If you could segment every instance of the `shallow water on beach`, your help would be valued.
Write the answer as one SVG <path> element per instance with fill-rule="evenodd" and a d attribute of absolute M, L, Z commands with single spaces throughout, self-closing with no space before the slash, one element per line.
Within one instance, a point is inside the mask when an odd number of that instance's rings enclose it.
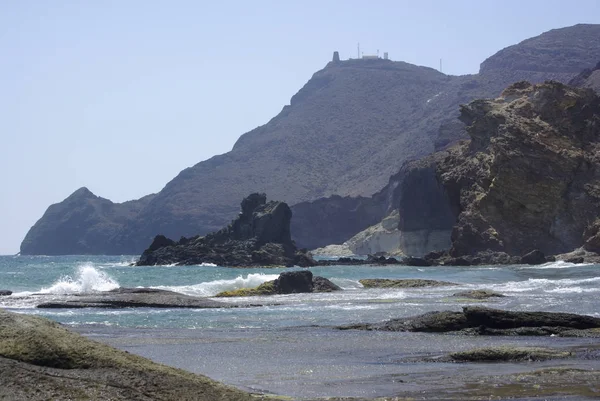
<path fill-rule="evenodd" d="M 35 309 L 37 303 L 121 287 L 151 287 L 171 290 L 195 296 L 213 296 L 221 291 L 250 287 L 275 278 L 286 269 L 237 269 L 214 266 L 173 266 L 131 267 L 134 257 L 81 256 L 53 257 L 0 256 L 0 289 L 12 290 L 15 294 L 0 298 L 0 306 L 16 312 L 41 315 L 65 324 L 90 337 L 167 364 L 207 375 L 238 387 L 299 397 L 350 396 L 371 397 L 439 390 L 442 395 L 477 377 L 529 371 L 551 365 L 585 369 L 600 369 L 598 359 L 502 364 L 455 364 L 435 362 L 435 358 L 454 351 L 489 345 L 514 345 L 562 347 L 597 346 L 597 339 L 570 339 L 554 337 L 472 337 L 415 333 L 390 333 L 334 330 L 331 326 L 361 322 L 374 322 L 436 310 L 460 310 L 464 305 L 478 304 L 508 310 L 567 312 L 600 316 L 600 265 L 577 265 L 559 262 L 533 266 L 431 267 L 391 266 L 332 266 L 311 268 L 313 274 L 328 278 L 343 288 L 340 292 L 317 294 L 299 294 L 218 300 L 238 304 L 265 304 L 261 307 L 217 309 L 169 309 L 147 308 L 107 309 Z M 358 280 L 363 278 L 413 278 L 450 281 L 457 285 L 445 287 L 405 289 L 364 289 Z M 491 289 L 508 296 L 481 301 L 454 297 L 453 293 L 471 289 Z"/>
<path fill-rule="evenodd" d="M 475 383 L 486 376 L 517 374 L 550 367 L 585 369 L 600 369 L 600 360 L 566 360 L 518 363 L 462 363 L 436 362 L 436 359 L 453 352 L 468 350 L 474 347 L 499 346 L 542 346 L 569 349 L 574 346 L 594 345 L 598 339 L 579 339 L 551 337 L 471 337 L 423 333 L 346 331 L 317 327 L 307 327 L 264 329 L 210 329 L 200 330 L 178 329 L 128 329 L 84 326 L 76 329 L 92 338 L 165 364 L 208 375 L 212 378 L 250 391 L 280 394 L 307 399 L 327 396 L 372 398 L 425 392 L 437 399 L 463 388 L 465 383 Z M 583 398 L 571 397 L 566 399 L 574 400 Z"/>

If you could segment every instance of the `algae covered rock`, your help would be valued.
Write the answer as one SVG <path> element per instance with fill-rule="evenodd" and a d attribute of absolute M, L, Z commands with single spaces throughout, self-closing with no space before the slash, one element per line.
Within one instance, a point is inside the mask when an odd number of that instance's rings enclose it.
<path fill-rule="evenodd" d="M 362 284 L 364 288 L 409 288 L 432 287 L 447 286 L 458 285 L 450 282 L 431 280 L 421 279 L 361 279 L 358 281 Z"/>
<path fill-rule="evenodd" d="M 552 359 L 558 359 L 567 358 L 572 356 L 571 352 L 549 348 L 533 347 L 513 347 L 504 346 L 500 347 L 479 348 L 466 351 L 456 352 L 449 355 L 452 360 L 463 362 L 503 362 L 526 361 L 540 361 Z"/>
<path fill-rule="evenodd" d="M 273 295 L 277 293 L 274 284 L 274 280 L 263 283 L 255 288 L 243 288 L 234 290 L 226 291 L 218 293 L 215 297 L 239 297 L 254 296 Z"/>
<path fill-rule="evenodd" d="M 506 297 L 505 295 L 489 290 L 482 289 L 480 290 L 474 290 L 464 291 L 453 294 L 454 297 L 457 297 L 473 299 L 486 299 L 491 298 Z"/>

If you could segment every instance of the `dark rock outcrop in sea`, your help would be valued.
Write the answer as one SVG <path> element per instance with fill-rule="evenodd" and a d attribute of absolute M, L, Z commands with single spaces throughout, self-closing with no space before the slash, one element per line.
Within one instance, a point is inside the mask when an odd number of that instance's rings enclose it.
<path fill-rule="evenodd" d="M 571 330 L 587 330 L 600 328 L 600 318 L 569 313 L 507 311 L 477 306 L 467 306 L 460 312 L 444 311 L 427 313 L 417 316 L 390 320 L 382 323 L 366 324 L 357 324 L 339 327 L 343 329 L 352 329 L 394 331 L 429 332 L 453 332 L 470 335 L 559 335 L 564 332 L 568 334 Z"/>
<path fill-rule="evenodd" d="M 535 249 L 521 257 L 520 262 L 521 264 L 536 265 L 543 264 L 547 262 L 546 257 L 543 252 L 537 249 Z"/>
<path fill-rule="evenodd" d="M 8 290 L 0 290 L 0 296 L 7 296 L 12 295 L 12 291 Z"/>
<path fill-rule="evenodd" d="M 270 281 L 264 283 L 255 288 L 243 288 L 235 290 L 221 292 L 215 296 L 217 297 L 263 296 L 268 295 L 300 293 L 325 292 L 339 291 L 341 288 L 326 278 L 318 276 L 313 276 L 312 272 L 308 270 L 303 270 L 299 271 L 282 272 L 277 279 Z"/>
<path fill-rule="evenodd" d="M 291 238 L 290 231 L 291 210 L 286 203 L 275 201 L 266 202 L 266 195 L 254 193 L 243 199 L 239 216 L 226 227 L 209 235 L 190 238 L 182 238 L 176 242 L 161 235 L 156 236 L 149 248 L 143 252 L 136 266 L 177 264 L 182 265 L 193 265 L 205 263 L 211 263 L 219 265 L 240 267 L 249 266 L 311 266 L 315 264 L 309 254 L 297 249 Z"/>
<path fill-rule="evenodd" d="M 274 287 L 275 293 L 283 294 L 300 293 L 308 293 L 313 291 L 313 276 L 312 272 L 306 270 L 304 271 L 283 272 L 274 282 Z"/>
<path fill-rule="evenodd" d="M 183 294 L 171 291 L 148 288 L 119 288 L 114 290 L 89 294 L 75 295 L 71 295 L 68 299 L 57 301 L 44 302 L 38 305 L 37 308 L 49 309 L 66 308 L 117 308 L 140 307 L 163 308 L 229 308 L 231 305 L 204 298 L 190 296 Z"/>
<path fill-rule="evenodd" d="M 212 401 L 217 400 L 246 401 L 268 399 L 257 394 L 251 395 L 243 391 L 224 385 L 206 377 L 153 362 L 145 358 L 96 342 L 69 330 L 62 325 L 45 318 L 13 313 L 0 309 L 0 388 L 0 399 L 7 400 L 132 400 L 139 401 L 153 400 Z"/>
<path fill-rule="evenodd" d="M 334 60 L 314 75 L 281 112 L 266 124 L 241 136 L 230 152 L 212 158 L 182 171 L 155 196 L 140 203 L 135 213 L 115 209 L 108 219 L 103 207 L 94 206 L 84 199 L 65 201 L 51 207 L 29 232 L 21 247 L 21 254 L 93 253 L 122 254 L 139 254 L 158 232 L 172 238 L 214 232 L 228 223 L 237 213 L 237 200 L 253 191 L 265 192 L 290 204 L 309 202 L 336 194 L 341 196 L 331 200 L 293 206 L 298 218 L 292 221 L 292 235 L 299 247 L 312 248 L 345 241 L 359 231 L 379 221 L 389 212 L 390 199 L 396 209 L 397 202 L 386 197 L 399 183 L 396 179 L 381 195 L 381 203 L 372 204 L 365 198 L 351 199 L 360 196 L 369 196 L 382 188 L 405 161 L 416 159 L 466 138 L 463 123 L 456 120 L 458 106 L 478 98 L 497 96 L 503 88 L 516 81 L 540 82 L 550 79 L 567 82 L 584 68 L 594 65 L 600 58 L 600 25 L 578 25 L 547 32 L 499 52 L 482 63 L 479 74 L 460 76 L 446 75 L 433 69 L 389 60 Z M 406 242 L 440 244 L 438 232 L 429 232 L 425 224 L 407 223 Z M 422 204 L 425 212 L 429 204 Z"/>

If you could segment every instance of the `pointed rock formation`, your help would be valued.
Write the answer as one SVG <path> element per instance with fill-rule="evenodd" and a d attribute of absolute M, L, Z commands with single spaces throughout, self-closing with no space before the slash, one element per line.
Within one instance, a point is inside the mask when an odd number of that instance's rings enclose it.
<path fill-rule="evenodd" d="M 223 266 L 261 266 L 270 265 L 291 266 L 295 265 L 308 266 L 315 264 L 312 258 L 303 252 L 298 250 L 291 239 L 290 230 L 290 222 L 292 213 L 288 205 L 283 202 L 271 201 L 267 203 L 265 194 L 254 193 L 243 199 L 241 206 L 241 213 L 230 225 L 214 233 L 209 234 L 203 237 L 182 238 L 177 242 L 171 240 L 162 235 L 157 235 L 149 248 L 143 252 L 137 265 L 164 265 L 168 264 L 191 265 L 206 263 L 211 263 Z"/>

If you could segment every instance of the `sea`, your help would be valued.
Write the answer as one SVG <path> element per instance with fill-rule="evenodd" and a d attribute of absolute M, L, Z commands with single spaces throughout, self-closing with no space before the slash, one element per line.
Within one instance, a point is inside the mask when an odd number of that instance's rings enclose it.
<path fill-rule="evenodd" d="M 136 267 L 136 256 L 0 256 L 0 289 L 13 290 L 13 295 L 0 297 L 0 306 L 14 312 L 41 316 L 57 321 L 89 337 L 160 362 L 209 376 L 244 389 L 303 398 L 318 397 L 380 397 L 440 386 L 446 389 L 483 374 L 515 373 L 545 365 L 505 364 L 487 368 L 472 364 L 454 365 L 424 362 L 454 351 L 492 344 L 546 346 L 550 343 L 564 347 L 594 344 L 594 339 L 515 337 L 498 338 L 449 336 L 430 334 L 340 331 L 335 326 L 364 322 L 375 322 L 440 310 L 461 310 L 462 306 L 477 304 L 506 310 L 568 312 L 600 317 L 600 265 L 555 262 L 534 266 L 521 265 L 503 266 L 451 267 L 377 266 L 371 265 L 312 267 L 312 274 L 328 278 L 343 289 L 338 292 L 239 298 L 215 298 L 220 301 L 240 305 L 254 304 L 260 306 L 218 309 L 130 308 L 120 309 L 37 309 L 38 304 L 79 294 L 93 293 L 123 287 L 149 287 L 174 291 L 193 296 L 212 297 L 223 291 L 257 286 L 278 276 L 281 272 L 299 268 L 235 268 L 212 265 Z M 364 289 L 359 280 L 364 278 L 425 279 L 453 282 L 454 286 L 405 289 Z M 475 289 L 493 290 L 507 296 L 478 302 L 453 295 L 458 292 Z M 598 361 L 571 361 L 578 369 L 589 363 L 599 369 Z M 448 370 L 462 377 L 461 381 L 447 375 Z"/>

